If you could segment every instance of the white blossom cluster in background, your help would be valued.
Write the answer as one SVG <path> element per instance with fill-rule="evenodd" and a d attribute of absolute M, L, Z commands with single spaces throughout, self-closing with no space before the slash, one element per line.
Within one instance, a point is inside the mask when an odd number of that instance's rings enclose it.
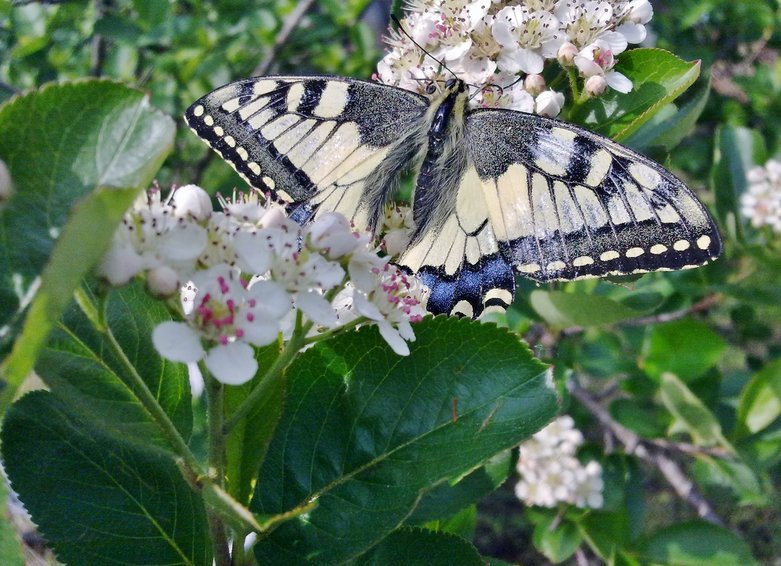
<path fill-rule="evenodd" d="M 584 81 L 584 92 L 595 97 L 610 87 L 624 94 L 632 89 L 631 80 L 614 70 L 615 56 L 627 49 L 628 45 L 642 42 L 646 36 L 646 25 L 654 14 L 649 0 L 524 0 L 520 1 L 484 0 L 409 0 L 401 26 L 414 40 L 401 31 L 392 29 L 387 40 L 390 50 L 378 65 L 376 79 L 384 83 L 423 93 L 430 81 L 450 78 L 448 71 L 439 65 L 438 60 L 469 85 L 475 95 L 470 102 L 477 107 L 498 107 L 556 117 L 564 103 L 564 95 L 548 88 L 541 74 L 547 62 L 557 62 L 564 66 L 575 66 Z M 436 60 L 426 55 L 415 43 L 427 50 Z"/>
<path fill-rule="evenodd" d="M 143 195 L 126 215 L 97 273 L 116 286 L 144 273 L 151 291 L 161 296 L 171 296 L 181 291 L 185 322 L 165 321 L 153 331 L 153 342 L 162 356 L 174 361 L 192 363 L 201 360 L 218 380 L 236 385 L 250 380 L 258 371 L 253 346 L 265 346 L 292 334 L 297 310 L 311 323 L 313 332 L 337 329 L 347 323 L 376 323 L 384 339 L 400 356 L 409 354 L 407 342 L 415 339 L 410 325 L 424 316 L 424 289 L 419 280 L 399 271 L 385 256 L 380 258 L 369 234 L 354 232 L 343 214 L 326 213 L 303 228 L 288 218 L 281 206 L 263 205 L 257 193 L 237 194 L 231 199 L 221 199 L 222 211 L 213 211 L 208 193 L 193 184 L 178 188 L 165 200 L 156 188 Z M 410 229 L 404 213 L 392 211 L 386 216 L 394 222 L 385 228 L 391 243 L 397 247 Z"/>
<path fill-rule="evenodd" d="M 593 460 L 584 466 L 575 455 L 578 448 L 583 442 L 583 436 L 574 426 L 574 420 L 566 415 L 558 418 L 546 427 L 521 444 L 517 470 L 521 477 L 515 488 L 516 496 L 526 505 L 554 507 L 562 503 L 584 508 L 600 508 L 603 504 L 603 482 L 601 465 Z"/>
<path fill-rule="evenodd" d="M 781 233 L 781 162 L 774 159 L 769 159 L 764 166 L 757 166 L 748 171 L 747 176 L 748 186 L 741 198 L 741 211 L 744 216 L 749 219 L 754 227 L 770 226 L 776 233 Z"/>

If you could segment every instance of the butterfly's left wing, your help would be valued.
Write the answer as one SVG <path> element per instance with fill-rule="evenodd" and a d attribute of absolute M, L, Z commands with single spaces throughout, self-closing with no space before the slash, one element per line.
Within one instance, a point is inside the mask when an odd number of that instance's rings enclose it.
<path fill-rule="evenodd" d="M 185 118 L 189 126 L 220 155 L 251 185 L 285 202 L 292 218 L 300 222 L 308 221 L 320 211 L 339 211 L 352 220 L 357 227 L 374 229 L 401 169 L 406 168 L 425 140 L 425 126 L 422 119 L 429 106 L 427 99 L 415 93 L 389 86 L 352 79 L 326 76 L 279 76 L 246 79 L 223 86 L 199 99 L 186 111 Z"/>
<path fill-rule="evenodd" d="M 720 237 L 712 220 L 703 206 L 683 182 L 651 160 L 608 139 L 567 123 L 509 110 L 475 110 L 465 117 L 465 137 L 468 150 L 483 186 L 488 218 L 503 256 L 521 275 L 538 281 L 565 280 L 614 274 L 626 274 L 695 267 L 718 257 L 722 251 Z"/>

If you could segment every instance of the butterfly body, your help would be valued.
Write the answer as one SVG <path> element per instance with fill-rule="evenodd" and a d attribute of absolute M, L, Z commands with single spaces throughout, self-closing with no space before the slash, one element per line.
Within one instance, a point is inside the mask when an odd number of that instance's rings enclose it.
<path fill-rule="evenodd" d="M 231 83 L 205 96 L 190 107 L 185 116 L 189 126 L 254 186 L 284 200 L 292 218 L 305 223 L 325 211 L 342 211 L 357 227 L 376 231 L 401 174 L 412 167 L 418 170 L 412 206 L 415 229 L 410 244 L 397 262 L 418 275 L 430 289 L 428 310 L 476 316 L 488 309 L 505 309 L 513 300 L 516 273 L 540 282 L 695 267 L 719 256 L 722 246 L 712 219 L 688 188 L 658 164 L 616 143 L 571 124 L 510 110 L 468 109 L 468 91 L 461 80 L 451 79 L 429 98 L 394 87 L 339 77 L 264 77 Z"/>

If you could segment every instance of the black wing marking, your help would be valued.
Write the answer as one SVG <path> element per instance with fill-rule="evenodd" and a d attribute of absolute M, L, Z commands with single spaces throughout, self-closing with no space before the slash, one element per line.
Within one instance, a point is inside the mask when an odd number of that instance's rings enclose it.
<path fill-rule="evenodd" d="M 523 276 L 539 281 L 561 280 L 695 267 L 718 257 L 722 250 L 720 237 L 713 221 L 701 203 L 678 178 L 651 160 L 616 143 L 570 124 L 518 112 L 501 110 L 476 110 L 466 116 L 465 134 L 468 150 L 482 182 L 488 207 L 488 215 L 503 255 Z"/>
<path fill-rule="evenodd" d="M 311 77 L 263 77 L 238 81 L 219 88 L 195 102 L 186 112 L 185 118 L 189 126 L 230 164 L 250 185 L 270 193 L 287 204 L 292 217 L 300 222 L 311 219 L 318 209 L 342 212 L 360 228 L 374 229 L 401 170 L 407 167 L 425 139 L 422 119 L 429 105 L 428 99 L 414 93 L 385 85 L 337 77 L 315 76 Z"/>

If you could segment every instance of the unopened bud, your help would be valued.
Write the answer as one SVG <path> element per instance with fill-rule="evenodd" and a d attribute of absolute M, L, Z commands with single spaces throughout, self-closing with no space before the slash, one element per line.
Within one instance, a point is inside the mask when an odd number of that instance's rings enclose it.
<path fill-rule="evenodd" d="M 1 203 L 9 199 L 12 191 L 12 184 L 10 174 L 4 162 L 0 159 L 0 203 Z"/>
<path fill-rule="evenodd" d="M 199 221 L 204 220 L 210 217 L 212 212 L 212 205 L 211 200 L 207 192 L 203 189 L 193 184 L 178 187 L 173 194 L 173 204 L 175 208 L 175 214 L 179 217 L 190 217 Z"/>
<path fill-rule="evenodd" d="M 525 90 L 535 97 L 545 90 L 546 86 L 545 79 L 541 75 L 537 74 L 531 74 L 526 77 L 524 81 L 524 86 Z"/>
<path fill-rule="evenodd" d="M 574 44 L 567 42 L 561 45 L 557 53 L 557 59 L 562 66 L 566 67 L 573 66 L 575 57 L 579 54 L 578 48 Z"/>
<path fill-rule="evenodd" d="M 551 117 L 556 117 L 560 112 L 565 100 L 563 94 L 551 90 L 547 90 L 538 95 L 535 100 L 535 113 L 542 116 Z"/>
<path fill-rule="evenodd" d="M 147 274 L 147 284 L 150 291 L 155 295 L 161 297 L 168 297 L 173 295 L 179 291 L 180 285 L 178 274 L 170 267 L 166 265 L 160 265 L 149 270 Z"/>
<path fill-rule="evenodd" d="M 590 77 L 586 80 L 584 88 L 586 93 L 590 96 L 594 97 L 599 96 L 605 92 L 608 86 L 606 79 L 600 75 L 595 75 Z"/>

